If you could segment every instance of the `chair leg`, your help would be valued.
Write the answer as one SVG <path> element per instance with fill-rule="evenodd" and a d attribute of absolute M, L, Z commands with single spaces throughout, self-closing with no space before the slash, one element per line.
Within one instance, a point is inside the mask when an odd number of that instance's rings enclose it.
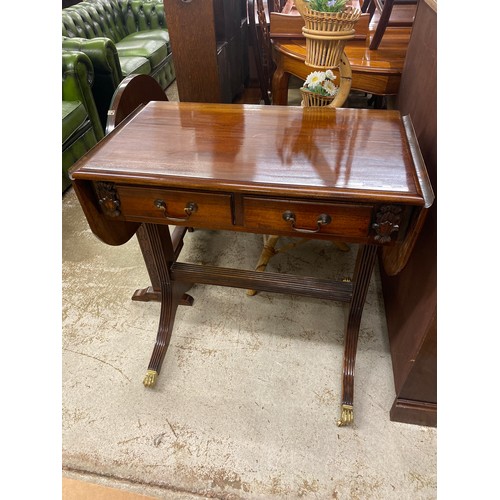
<path fill-rule="evenodd" d="M 376 30 L 370 43 L 369 50 L 376 50 L 379 46 L 388 24 L 392 12 L 393 4 L 394 0 L 385 0 L 384 7 L 380 15 Z"/>
<path fill-rule="evenodd" d="M 265 7 L 261 0 L 255 2 L 255 0 L 247 0 L 247 11 L 249 22 L 249 29 L 251 42 L 254 53 L 254 57 L 261 94 L 262 100 L 266 105 L 270 105 L 271 101 L 269 93 L 270 88 L 270 80 L 267 66 L 270 62 L 271 57 L 270 54 L 264 54 L 263 51 L 270 50 L 270 40 L 266 39 L 265 33 L 262 29 L 261 24 L 266 22 Z M 269 42 L 269 48 L 267 45 Z"/>
<path fill-rule="evenodd" d="M 268 263 L 271 258 L 275 253 L 275 247 L 278 241 L 279 237 L 274 235 L 264 236 L 264 246 L 262 251 L 258 262 L 256 266 L 256 271 L 263 272 L 266 268 Z M 251 290 L 247 290 L 247 295 L 252 296 L 258 292 L 255 290 Z"/>
<path fill-rule="evenodd" d="M 372 95 L 368 100 L 368 106 L 373 106 L 374 109 L 386 109 L 386 98 L 385 96 L 372 94 Z"/>
<path fill-rule="evenodd" d="M 375 4 L 373 0 L 365 0 L 361 9 L 362 12 L 364 13 L 368 12 L 370 14 L 369 21 L 371 21 L 375 11 Z"/>
<path fill-rule="evenodd" d="M 280 249 L 276 250 L 276 247 L 279 237 L 275 235 L 269 235 L 271 236 L 264 235 L 264 246 L 257 264 L 255 270 L 263 273 L 266 269 L 270 259 L 276 254 L 297 246 L 311 240 L 302 239 L 289 245 L 282 246 Z M 338 250 L 345 252 L 350 251 L 350 247 L 346 243 L 337 241 L 331 242 L 336 246 Z M 246 294 L 253 297 L 257 292 L 256 290 L 248 289 Z"/>

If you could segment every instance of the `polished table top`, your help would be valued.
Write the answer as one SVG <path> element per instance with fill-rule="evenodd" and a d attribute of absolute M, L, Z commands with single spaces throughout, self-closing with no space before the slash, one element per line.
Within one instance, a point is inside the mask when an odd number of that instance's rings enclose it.
<path fill-rule="evenodd" d="M 143 109 L 108 136 L 73 167 L 73 178 L 149 184 L 164 186 L 245 192 L 305 196 L 321 199 L 327 198 L 399 202 L 415 205 L 424 205 L 424 198 L 401 117 L 397 111 L 353 109 L 310 108 L 270 106 L 164 102 L 150 102 Z"/>

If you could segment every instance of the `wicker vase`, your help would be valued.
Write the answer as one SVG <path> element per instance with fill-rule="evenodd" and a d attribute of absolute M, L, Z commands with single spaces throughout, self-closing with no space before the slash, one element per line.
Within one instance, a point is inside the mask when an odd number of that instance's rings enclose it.
<path fill-rule="evenodd" d="M 358 20 L 361 14 L 361 10 L 351 7 L 347 7 L 343 12 L 339 13 L 321 12 L 315 11 L 305 8 L 301 13 L 305 23 L 302 31 L 306 39 L 306 65 L 320 69 L 337 68 L 340 63 L 340 59 L 347 41 L 353 39 L 355 35 L 355 31 L 354 27 Z"/>
<path fill-rule="evenodd" d="M 301 107 L 311 107 L 326 106 L 331 104 L 334 100 L 336 96 L 327 96 L 321 95 L 317 93 L 312 92 L 301 86 L 300 90 L 302 97 Z"/>

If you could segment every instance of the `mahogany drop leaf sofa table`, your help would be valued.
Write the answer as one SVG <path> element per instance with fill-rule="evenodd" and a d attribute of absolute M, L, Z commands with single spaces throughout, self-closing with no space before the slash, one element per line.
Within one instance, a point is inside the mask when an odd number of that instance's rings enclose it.
<path fill-rule="evenodd" d="M 148 252 L 156 270 L 160 287 L 161 309 L 157 336 L 144 382 L 145 386 L 154 386 L 169 344 L 178 304 L 193 304 L 193 299 L 186 293 L 194 283 L 209 284 L 330 299 L 347 303 L 340 426 L 353 423 L 354 369 L 359 328 L 367 291 L 380 246 L 393 273 L 397 273 L 405 264 L 428 208 L 433 203 L 434 197 L 409 117 L 401 117 L 397 111 L 220 104 L 151 101 L 136 110 L 72 167 L 71 174 L 73 185 L 91 229 L 105 244 L 122 245 L 138 231 L 141 235 L 141 249 Z M 351 282 L 267 272 L 260 272 L 184 263 L 177 260 L 187 228 L 198 228 L 291 236 L 357 243 L 359 248 Z"/>

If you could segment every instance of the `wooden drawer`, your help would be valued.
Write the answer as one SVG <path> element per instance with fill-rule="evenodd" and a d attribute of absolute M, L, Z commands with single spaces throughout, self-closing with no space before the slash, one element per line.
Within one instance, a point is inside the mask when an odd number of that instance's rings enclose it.
<path fill-rule="evenodd" d="M 315 237 L 328 236 L 337 236 L 347 239 L 363 241 L 368 237 L 372 211 L 372 206 L 350 204 L 314 202 L 315 203 L 290 200 L 267 199 L 247 196 L 244 200 L 244 216 L 246 228 L 258 232 L 268 232 L 272 234 L 285 234 L 291 236 L 305 236 L 310 235 Z M 319 217 L 323 218 L 322 223 L 318 225 Z"/>
<path fill-rule="evenodd" d="M 123 186 L 118 186 L 117 190 L 120 201 L 120 214 L 128 220 L 157 223 L 162 222 L 193 227 L 220 228 L 230 228 L 233 224 L 230 194 L 209 193 L 185 190 L 157 189 Z"/>

